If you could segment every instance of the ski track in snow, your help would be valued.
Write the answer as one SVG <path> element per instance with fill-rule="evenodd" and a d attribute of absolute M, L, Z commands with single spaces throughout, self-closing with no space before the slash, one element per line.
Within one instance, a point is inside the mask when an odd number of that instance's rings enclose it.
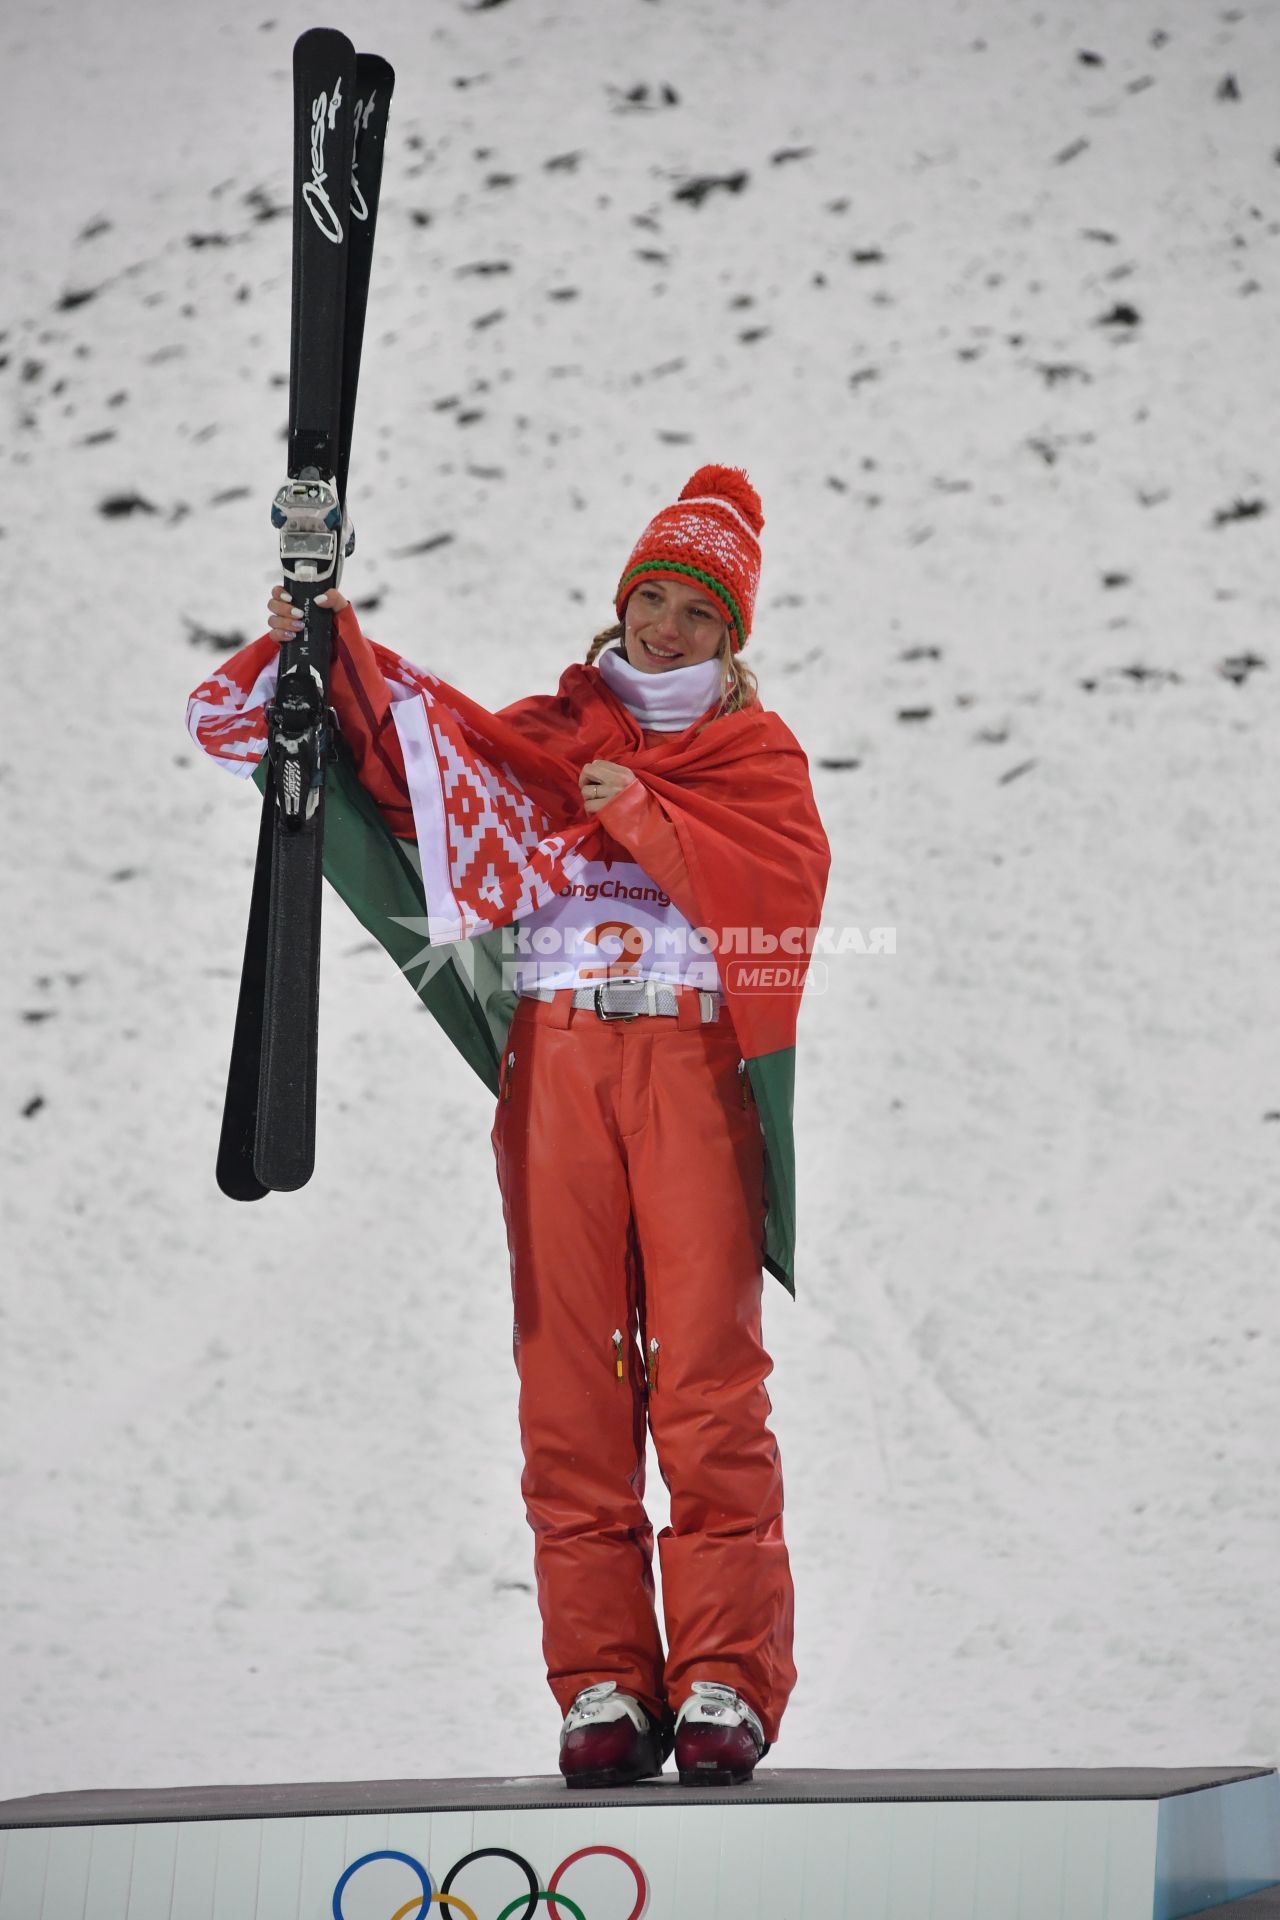
<path fill-rule="evenodd" d="M 704 459 L 746 465 L 764 497 L 766 566 L 749 660 L 806 749 L 835 857 L 825 922 L 896 928 L 896 954 L 832 959 L 800 1022 L 798 1304 L 765 1283 L 798 1606 L 799 1684 L 777 1753 L 783 1766 L 1274 1763 L 1280 1744 L 1273 1626 L 1280 1118 L 1274 505 L 1280 23 L 1271 7 L 1085 3 L 1071 11 L 804 0 L 432 9 L 370 0 L 357 33 L 398 68 L 351 478 L 359 546 L 344 581 L 370 632 L 493 705 L 544 687 L 587 648 L 638 529 Z M 14 153 L 41 153 L 41 193 L 0 204 L 9 286 L 1 342 L 9 718 L 0 772 L 10 817 L 4 1291 L 0 1306 L 0 1795 L 106 1785 L 552 1771 L 555 1751 L 519 1481 L 506 1254 L 483 1093 L 333 894 L 326 896 L 317 1174 L 304 1192 L 237 1209 L 215 1191 L 213 1163 L 256 833 L 257 796 L 200 761 L 181 728 L 189 688 L 263 622 L 287 393 L 289 57 L 305 8 L 90 10 L 61 0 L 4 28 Z"/>

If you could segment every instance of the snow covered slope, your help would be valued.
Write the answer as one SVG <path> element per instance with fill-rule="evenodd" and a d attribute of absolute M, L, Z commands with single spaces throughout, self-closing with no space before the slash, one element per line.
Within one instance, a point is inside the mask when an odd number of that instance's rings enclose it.
<path fill-rule="evenodd" d="M 798 1686 L 777 1763 L 856 1766 L 1275 1761 L 1280 1744 L 1274 1641 L 1280 972 L 1274 538 L 1280 23 L 1275 6 L 847 0 L 370 0 L 352 13 L 49 2 L 0 28 L 14 106 L 0 138 L 27 186 L 0 199 L 4 632 L 8 899 L 4 1290 L 0 1359 L 0 1794 L 91 1786 L 553 1769 L 557 1717 L 542 1676 L 519 1474 L 507 1269 L 484 1095 L 337 899 L 326 898 L 318 1171 L 304 1192 L 237 1209 L 215 1191 L 213 1165 L 255 839 L 257 796 L 199 761 L 181 727 L 190 686 L 263 621 L 287 384 L 289 49 L 305 25 L 339 24 L 398 68 L 352 475 L 358 550 L 343 580 L 371 632 L 492 704 L 549 686 L 607 619 L 619 567 L 646 518 L 706 459 L 747 466 L 766 506 L 765 571 L 749 661 L 808 751 L 835 856 L 827 924 L 896 928 L 896 954 L 837 960 L 800 1021 L 798 1304 L 770 1281 L 768 1333 L 799 1598 Z"/>

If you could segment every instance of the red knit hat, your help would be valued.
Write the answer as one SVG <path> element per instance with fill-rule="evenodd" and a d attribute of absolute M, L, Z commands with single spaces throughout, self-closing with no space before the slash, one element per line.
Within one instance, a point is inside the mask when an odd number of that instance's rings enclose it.
<path fill-rule="evenodd" d="M 640 578 L 668 576 L 687 580 L 702 587 L 729 624 L 732 649 L 738 651 L 750 634 L 761 561 L 759 537 L 764 521 L 759 498 L 744 470 L 708 464 L 697 471 L 682 490 L 678 503 L 659 512 L 645 529 L 627 563 L 618 586 L 615 604 L 619 619 L 624 619 L 626 603 Z"/>

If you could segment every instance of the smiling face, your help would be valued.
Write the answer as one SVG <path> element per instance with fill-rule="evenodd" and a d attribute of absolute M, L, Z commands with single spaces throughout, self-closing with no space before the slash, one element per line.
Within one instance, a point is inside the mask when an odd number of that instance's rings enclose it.
<path fill-rule="evenodd" d="M 639 670 L 656 673 L 700 663 L 716 656 L 728 643 L 728 625 L 712 601 L 698 589 L 675 578 L 642 578 L 632 591 L 625 608 L 624 645 L 627 661 Z"/>

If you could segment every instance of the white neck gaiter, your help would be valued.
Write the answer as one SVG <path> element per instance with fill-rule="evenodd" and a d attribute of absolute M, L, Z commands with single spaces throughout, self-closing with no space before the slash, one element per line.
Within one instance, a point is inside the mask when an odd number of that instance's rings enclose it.
<path fill-rule="evenodd" d="M 596 664 L 607 685 L 643 728 L 674 731 L 688 727 L 717 701 L 721 686 L 722 662 L 718 657 L 694 665 L 650 673 L 632 666 L 618 645 L 606 648 L 598 657 Z"/>

